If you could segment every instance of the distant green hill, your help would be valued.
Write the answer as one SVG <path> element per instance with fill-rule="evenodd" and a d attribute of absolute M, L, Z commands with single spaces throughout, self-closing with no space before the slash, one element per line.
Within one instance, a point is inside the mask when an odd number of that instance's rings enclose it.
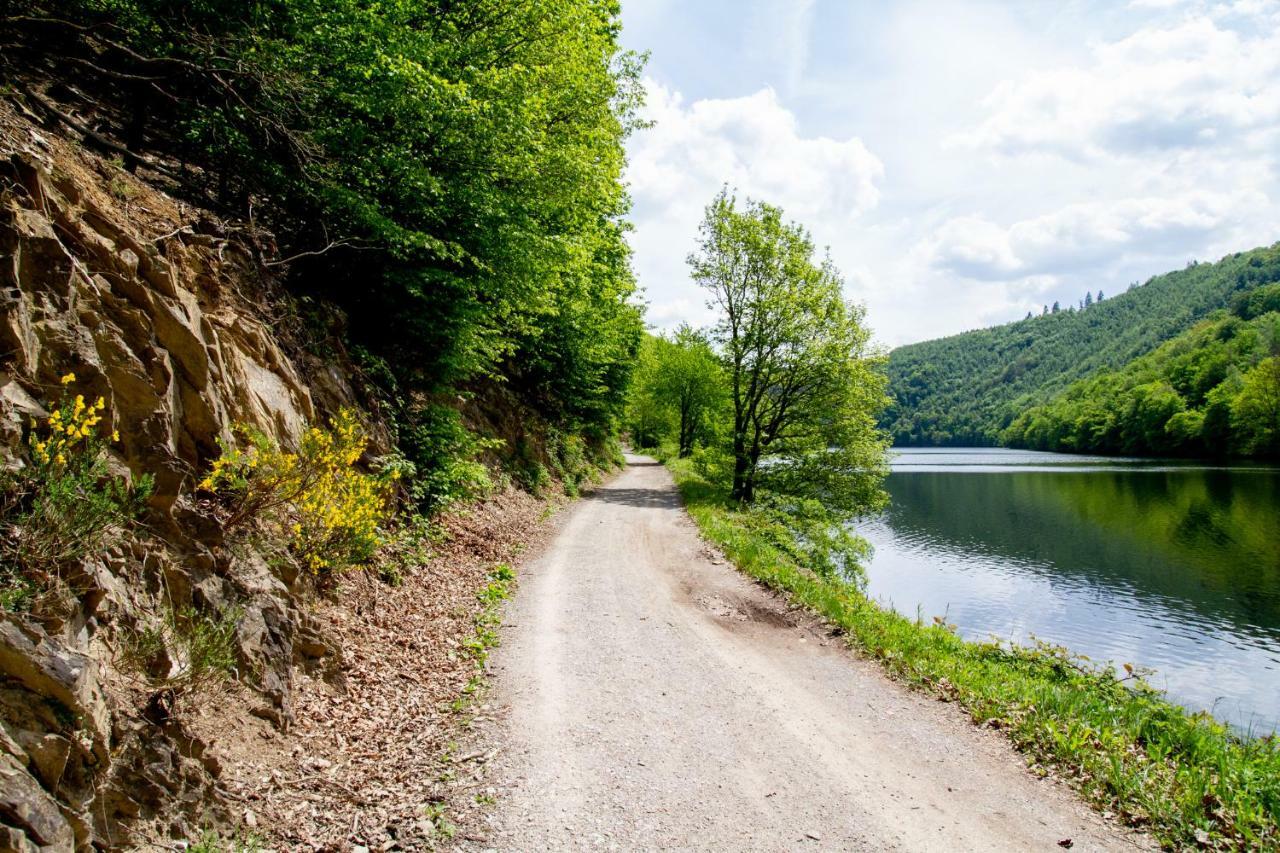
<path fill-rule="evenodd" d="M 1000 436 L 1007 445 L 1052 450 L 1155 455 L 1230 455 L 1280 458 L 1280 283 L 1237 294 L 1229 311 L 1217 311 L 1190 329 L 1116 371 L 1105 370 L 1076 382 L 1044 404 L 1024 410 Z"/>
<path fill-rule="evenodd" d="M 1186 269 L 1158 276 L 1117 296 L 1093 304 L 1081 310 L 1065 310 L 1004 325 L 905 346 L 891 352 L 888 365 L 892 402 L 881 421 L 898 446 L 996 445 L 1002 443 L 1002 434 L 1022 412 L 1049 401 L 1076 381 L 1104 370 L 1115 370 L 1148 353 L 1197 324 L 1215 310 L 1228 308 L 1240 295 L 1280 280 L 1280 248 L 1279 244 L 1229 256 L 1214 264 L 1190 264 Z"/>

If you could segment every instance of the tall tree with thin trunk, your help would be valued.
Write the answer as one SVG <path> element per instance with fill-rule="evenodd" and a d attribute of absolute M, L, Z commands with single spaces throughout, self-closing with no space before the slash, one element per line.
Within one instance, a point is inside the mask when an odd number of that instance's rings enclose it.
<path fill-rule="evenodd" d="M 774 494 L 820 501 L 827 509 L 848 514 L 880 503 L 886 441 L 874 422 L 886 402 L 880 355 L 871 349 L 862 307 L 844 300 L 840 275 L 828 257 L 816 261 L 814 244 L 803 226 L 784 221 L 780 208 L 749 199 L 742 206 L 726 188 L 707 207 L 696 251 L 687 258 L 694 278 L 708 293 L 708 305 L 719 314 L 711 335 L 726 365 L 732 404 L 732 498 L 751 503 L 762 483 Z"/>

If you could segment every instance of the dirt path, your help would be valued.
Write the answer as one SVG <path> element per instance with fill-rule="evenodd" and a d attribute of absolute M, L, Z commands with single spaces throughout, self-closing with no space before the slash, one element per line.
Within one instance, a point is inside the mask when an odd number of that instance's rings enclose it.
<path fill-rule="evenodd" d="M 975 729 L 957 709 L 919 696 L 887 680 L 875 664 L 858 659 L 814 624 L 710 554 L 681 507 L 669 473 L 648 458 L 630 457 L 627 471 L 574 508 L 554 542 L 522 575 L 520 592 L 507 613 L 503 645 L 496 657 L 495 705 L 505 709 L 500 757 L 492 771 L 498 795 L 484 837 L 463 846 L 509 850 L 621 849 L 822 850 L 1059 850 L 1058 842 L 1071 838 L 1074 850 L 1134 849 L 1138 842 L 1113 828 L 1055 783 L 1034 779 L 1000 735 Z"/>

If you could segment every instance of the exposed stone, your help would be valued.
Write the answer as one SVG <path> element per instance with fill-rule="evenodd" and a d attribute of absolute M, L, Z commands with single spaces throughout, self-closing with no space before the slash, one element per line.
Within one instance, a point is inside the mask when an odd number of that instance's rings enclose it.
<path fill-rule="evenodd" d="M 220 814 L 213 783 L 221 764 L 182 728 L 183 699 L 161 682 L 176 669 L 167 649 L 152 662 L 128 660 L 129 638 L 165 622 L 169 611 L 193 606 L 213 612 L 238 609 L 239 681 L 258 690 L 252 706 L 281 729 L 291 723 L 295 665 L 332 670 L 342 659 L 316 625 L 309 625 L 294 596 L 297 578 L 227 544 L 215 511 L 194 494 L 194 486 L 237 423 L 251 425 L 284 446 L 293 446 L 316 415 L 316 398 L 329 411 L 356 399 L 342 358 L 329 365 L 288 345 L 273 327 L 263 267 L 227 226 L 206 217 L 145 186 L 126 203 L 105 187 L 113 167 L 17 114 L 11 101 L 0 102 L 0 349 L 0 467 L 21 468 L 28 424 L 56 402 L 64 373 L 76 373 L 71 392 L 106 400 L 105 427 L 120 432 L 108 463 L 114 475 L 154 477 L 146 532 L 124 534 L 105 551 L 59 571 L 70 611 L 41 615 L 41 622 L 0 614 L 0 851 L 122 849 L 168 832 L 182 834 Z"/>
<path fill-rule="evenodd" d="M 22 744 L 30 758 L 37 777 L 47 789 L 56 789 L 65 770 L 72 746 L 70 740 L 55 734 L 46 733 L 41 735 L 32 735 L 22 738 Z"/>
<path fill-rule="evenodd" d="M 62 815 L 57 803 L 12 757 L 0 754 L 0 820 L 11 827 L 22 831 L 35 845 L 60 850 L 74 849 L 74 833 Z"/>
<path fill-rule="evenodd" d="M 104 764 L 108 759 L 105 735 L 109 728 L 107 708 L 96 677 L 97 663 L 86 655 L 68 648 L 36 626 L 24 623 L 11 614 L 1 614 L 0 619 L 0 674 L 21 684 L 31 692 L 57 702 L 80 722 L 91 739 L 93 750 Z"/>
<path fill-rule="evenodd" d="M 0 826 L 0 853 L 39 853 L 40 848 L 34 843 L 28 835 L 15 827 Z"/>
<path fill-rule="evenodd" d="M 69 183 L 53 181 L 45 165 L 28 156 L 22 163 L 29 182 L 39 186 L 40 210 L 11 203 L 0 214 L 0 256 L 13 259 L 0 265 L 0 342 L 15 366 L 7 381 L 32 388 L 56 386 L 56 377 L 71 369 L 91 392 L 106 397 L 110 419 L 125 439 L 119 449 L 132 469 L 176 474 L 159 479 L 157 491 L 171 506 L 186 479 L 208 460 L 234 423 L 248 423 L 288 444 L 295 441 L 315 413 L 307 385 L 252 306 L 237 299 L 238 289 L 221 283 L 228 278 L 254 278 L 245 254 L 172 242 L 173 263 L 129 233 L 112 214 L 98 208 L 88 193 L 74 202 L 63 194 Z M 3 393 L 6 413 L 20 409 L 14 394 Z M 326 376 L 330 390 L 343 384 Z M 23 406 L 36 401 L 29 393 Z"/>

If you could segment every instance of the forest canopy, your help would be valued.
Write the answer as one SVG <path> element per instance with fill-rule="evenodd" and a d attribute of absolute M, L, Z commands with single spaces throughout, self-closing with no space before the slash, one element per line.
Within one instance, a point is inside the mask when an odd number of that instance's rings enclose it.
<path fill-rule="evenodd" d="M 88 105 L 128 152 L 128 166 L 149 165 L 213 208 L 269 231 L 259 236 L 267 263 L 292 258 L 288 281 L 294 292 L 335 302 L 347 314 L 350 336 L 393 406 L 402 444 L 424 472 L 439 467 L 468 444 L 431 399 L 453 399 L 484 381 L 502 386 L 563 430 L 599 436 L 614 430 L 642 329 L 625 239 L 624 139 L 636 123 L 641 59 L 619 49 L 619 5 L 609 0 L 386 0 L 283 0 L 170 2 L 166 0 L 15 0 L 1 21 L 8 72 L 38 106 L 50 79 L 76 78 L 96 102 Z"/>
<path fill-rule="evenodd" d="M 1106 371 L 1075 383 L 1044 404 L 1025 410 L 1004 432 L 1001 439 L 1010 446 L 1050 450 L 1155 455 L 1230 455 L 1280 458 L 1280 283 L 1238 295 L 1231 311 L 1222 311 L 1117 371 Z"/>

